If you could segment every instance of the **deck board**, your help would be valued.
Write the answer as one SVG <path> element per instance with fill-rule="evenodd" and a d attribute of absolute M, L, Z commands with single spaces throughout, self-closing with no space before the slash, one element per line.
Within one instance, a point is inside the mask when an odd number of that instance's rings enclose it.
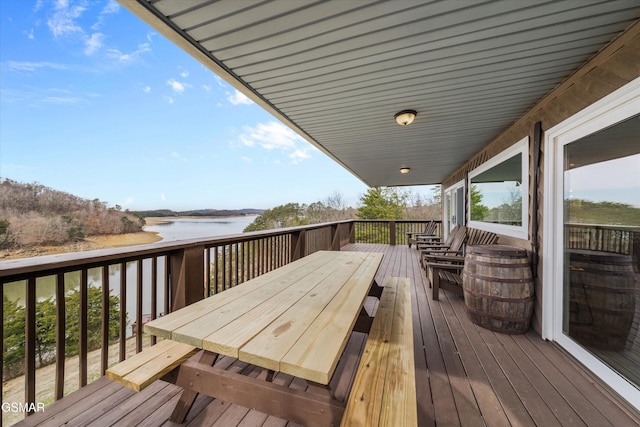
<path fill-rule="evenodd" d="M 342 249 L 385 253 L 375 281 L 381 285 L 388 276 L 411 277 L 413 286 L 412 295 L 419 426 L 450 425 L 472 426 L 479 425 L 501 426 L 556 425 L 624 426 L 640 424 L 640 415 L 621 404 L 610 392 L 560 348 L 531 331 L 523 335 L 503 335 L 480 328 L 470 322 L 465 313 L 462 298 L 445 291 L 441 292 L 439 301 L 433 301 L 427 279 L 419 265 L 417 250 L 403 246 L 352 244 Z M 19 425 L 57 426 L 64 422 L 76 425 L 115 426 L 155 426 L 176 427 L 168 418 L 181 390 L 175 385 L 158 382 L 137 394 L 105 378 L 101 379 L 49 406 L 46 411 L 30 416 Z M 196 401 L 184 425 L 191 426 L 296 427 L 293 423 L 201 395 Z M 338 398 L 346 399 L 365 340 L 364 334 L 354 333 L 348 343 L 331 384 Z M 217 362 L 217 366 L 251 375 L 259 375 L 254 366 L 226 357 Z M 306 382 L 278 373 L 273 381 L 301 389 L 306 388 Z M 369 300 L 366 305 L 368 310 L 375 310 L 375 303 Z"/>

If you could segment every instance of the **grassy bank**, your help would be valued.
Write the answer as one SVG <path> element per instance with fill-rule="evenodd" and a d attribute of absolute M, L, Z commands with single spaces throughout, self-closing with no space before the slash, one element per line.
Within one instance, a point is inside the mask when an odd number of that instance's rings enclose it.
<path fill-rule="evenodd" d="M 80 252 L 84 251 L 138 245 L 152 243 L 162 240 L 155 232 L 141 232 L 113 235 L 107 235 L 91 236 L 86 238 L 81 241 L 61 245 L 47 246 L 37 246 L 25 248 L 0 250 L 0 260 L 14 259 L 73 252 Z"/>

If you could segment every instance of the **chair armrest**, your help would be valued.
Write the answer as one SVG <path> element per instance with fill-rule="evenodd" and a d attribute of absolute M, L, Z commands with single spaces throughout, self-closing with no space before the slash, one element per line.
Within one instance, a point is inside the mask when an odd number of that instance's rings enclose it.
<path fill-rule="evenodd" d="M 433 262 L 427 262 L 428 267 L 433 269 L 434 271 L 439 269 L 444 270 L 454 270 L 459 271 L 463 269 L 464 265 L 458 264 L 452 264 Z"/>
<path fill-rule="evenodd" d="M 456 255 L 432 255 L 426 254 L 425 257 L 426 258 L 428 262 L 443 262 L 460 263 L 464 263 L 465 259 L 464 256 Z"/>

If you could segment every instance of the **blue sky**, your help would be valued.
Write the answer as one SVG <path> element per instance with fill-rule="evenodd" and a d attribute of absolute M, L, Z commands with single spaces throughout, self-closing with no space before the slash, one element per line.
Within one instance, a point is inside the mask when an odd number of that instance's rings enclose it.
<path fill-rule="evenodd" d="M 40 1 L 0 0 L 0 177 L 23 182 L 35 182 L 88 199 L 97 199 L 132 210 L 168 208 L 177 210 L 200 208 L 233 209 L 249 207 L 268 208 L 289 202 L 310 203 L 324 200 L 338 190 L 350 205 L 355 206 L 367 187 L 356 178 L 114 1 Z M 413 188 L 414 192 L 430 195 L 430 188 Z"/>

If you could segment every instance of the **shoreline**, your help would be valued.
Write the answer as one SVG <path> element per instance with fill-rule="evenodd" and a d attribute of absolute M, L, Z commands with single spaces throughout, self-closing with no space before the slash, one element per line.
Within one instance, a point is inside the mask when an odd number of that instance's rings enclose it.
<path fill-rule="evenodd" d="M 8 249 L 0 250 L 0 260 L 7 260 L 65 253 L 74 252 L 80 252 L 103 249 L 131 246 L 154 243 L 162 240 L 157 232 L 143 231 L 138 232 L 114 235 L 99 235 L 87 237 L 81 241 L 69 243 L 61 245 L 50 245 L 38 246 L 16 249 Z"/>
<path fill-rule="evenodd" d="M 67 243 L 60 245 L 46 245 L 26 247 L 15 249 L 0 249 L 0 261 L 66 253 L 78 252 L 132 246 L 155 243 L 163 240 L 156 231 L 138 231 L 140 232 L 111 235 L 99 235 L 89 236 L 80 241 Z M 169 224 L 181 218 L 208 219 L 241 218 L 252 215 L 237 215 L 235 216 L 186 216 L 164 217 L 145 217 L 145 227 L 165 224 Z"/>

